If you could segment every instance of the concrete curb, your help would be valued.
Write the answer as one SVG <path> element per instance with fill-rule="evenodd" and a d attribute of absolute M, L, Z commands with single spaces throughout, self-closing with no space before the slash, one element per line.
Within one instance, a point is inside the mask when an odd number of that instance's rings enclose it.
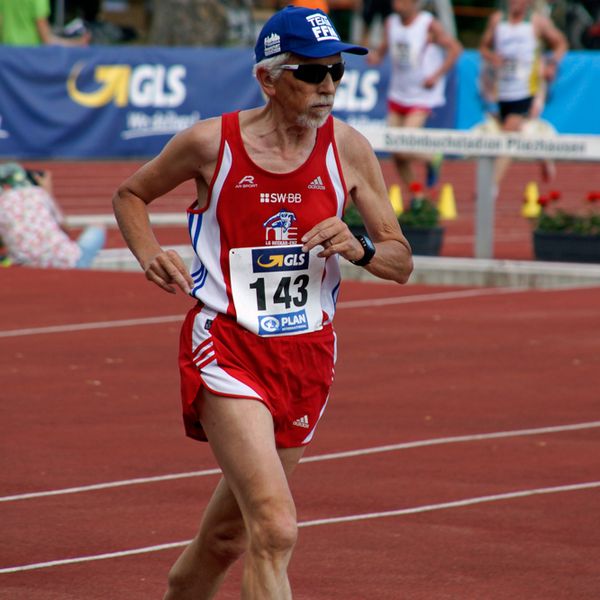
<path fill-rule="evenodd" d="M 409 283 L 416 284 L 460 286 L 505 287 L 536 289 L 544 289 L 600 286 L 600 264 L 562 263 L 443 257 L 414 256 L 415 268 Z M 106 270 L 139 271 L 139 265 L 128 249 L 106 249 L 100 252 L 93 265 L 93 269 Z M 363 268 L 357 267 L 342 259 L 340 263 L 343 278 L 362 281 L 383 282 Z M 187 262 L 191 261 L 193 254 L 191 246 L 170 246 Z"/>

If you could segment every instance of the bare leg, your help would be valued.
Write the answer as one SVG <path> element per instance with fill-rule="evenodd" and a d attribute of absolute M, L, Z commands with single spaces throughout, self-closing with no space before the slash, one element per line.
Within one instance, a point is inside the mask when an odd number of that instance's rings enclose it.
<path fill-rule="evenodd" d="M 501 156 L 496 159 L 494 177 L 496 187 L 499 188 L 500 184 L 513 160 L 508 156 Z M 521 131 L 526 121 L 525 116 L 514 114 L 509 114 L 502 126 L 502 131 L 507 132 L 517 132 Z"/>
<path fill-rule="evenodd" d="M 228 569 L 246 550 L 246 536 L 244 523 L 236 501 L 225 480 L 221 478 L 204 513 L 198 534 L 174 564 L 169 574 L 169 584 L 164 600 L 207 600 L 214 597 Z"/>
<path fill-rule="evenodd" d="M 415 110 L 410 112 L 406 115 L 390 112 L 388 116 L 388 124 L 393 127 L 398 127 L 419 128 L 423 127 L 429 115 L 428 111 Z M 419 155 L 403 153 L 397 153 L 393 155 L 396 168 L 403 182 L 408 186 L 414 181 L 414 173 L 412 167 L 413 160 L 423 160 L 427 161 L 430 157 Z"/>
<path fill-rule="evenodd" d="M 201 600 L 213 598 L 229 566 L 247 549 L 242 592 L 242 600 L 290 599 L 291 593 L 287 576 L 287 567 L 296 538 L 297 530 L 295 509 L 287 481 L 303 452 L 303 448 L 275 450 L 272 417 L 264 405 L 257 401 L 230 399 L 205 394 L 202 410 L 202 421 L 213 451 L 225 474 L 225 479 L 220 482 L 206 510 L 198 535 L 177 561 L 169 576 L 169 589 L 164 600 Z"/>

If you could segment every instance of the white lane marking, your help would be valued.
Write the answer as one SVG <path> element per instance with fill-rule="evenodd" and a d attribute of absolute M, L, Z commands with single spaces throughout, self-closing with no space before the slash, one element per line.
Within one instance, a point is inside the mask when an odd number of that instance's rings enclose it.
<path fill-rule="evenodd" d="M 539 495 L 591 489 L 600 487 L 600 481 L 589 482 L 544 488 L 540 488 L 469 498 L 448 502 L 388 511 L 319 519 L 302 522 L 298 526 L 307 527 L 349 522 L 422 513 L 453 508 L 457 508 L 491 502 L 514 499 Z"/>
<path fill-rule="evenodd" d="M 61 333 L 79 331 L 124 327 L 133 326 L 159 324 L 179 321 L 183 321 L 184 315 L 168 315 L 164 316 L 143 318 L 119 320 L 70 324 L 32 328 L 0 331 L 0 338 L 15 337 L 43 334 Z"/>
<path fill-rule="evenodd" d="M 392 451 L 447 444 L 460 443 L 493 439 L 528 436 L 600 428 L 600 421 L 593 421 L 580 423 L 519 430 L 514 430 L 419 440 L 408 442 L 312 456 L 302 458 L 300 463 L 307 463 L 341 459 Z M 204 470 L 138 478 L 52 490 L 19 494 L 0 497 L 0 502 L 5 502 L 84 492 L 119 487 L 195 477 L 201 477 L 222 473 L 218 467 Z"/>
<path fill-rule="evenodd" d="M 365 520 L 394 517 L 476 505 L 486 503 L 516 499 L 538 495 L 559 493 L 592 489 L 600 487 L 600 481 L 580 483 L 543 488 L 538 488 L 470 498 L 436 504 L 425 505 L 382 512 L 358 514 L 305 521 L 298 523 L 299 527 L 311 527 L 331 524 L 355 522 Z M 0 574 L 19 572 L 93 561 L 116 558 L 161 551 L 186 546 L 193 540 L 181 541 L 121 551 L 28 564 L 4 568 L 0 568 Z"/>
<path fill-rule="evenodd" d="M 361 308 L 390 305 L 453 299 L 525 292 L 524 288 L 479 288 L 473 289 L 407 296 L 368 299 L 340 302 L 336 305 L 338 309 L 355 308 Z M 59 333 L 133 326 L 159 324 L 172 322 L 183 321 L 185 314 L 142 318 L 70 324 L 42 327 L 17 329 L 0 331 L 0 338 L 16 337 L 33 335 Z"/>

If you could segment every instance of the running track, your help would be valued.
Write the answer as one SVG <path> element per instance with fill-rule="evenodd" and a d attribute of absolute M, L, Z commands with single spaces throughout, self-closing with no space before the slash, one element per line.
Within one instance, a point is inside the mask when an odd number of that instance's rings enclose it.
<path fill-rule="evenodd" d="M 326 416 L 293 481 L 302 530 L 290 571 L 296 600 L 505 600 L 597 599 L 600 591 L 600 461 L 599 382 L 600 289 L 545 291 L 433 288 L 345 282 L 336 319 L 340 345 L 336 384 Z M 185 541 L 191 538 L 217 476 L 209 448 L 184 438 L 180 424 L 176 352 L 179 323 L 190 300 L 155 290 L 138 274 L 14 269 L 0 270 L 1 473 L 0 512 L 3 532 L 0 553 L 0 598 L 8 600 L 148 600 L 161 598 L 167 573 Z M 241 571 L 235 568 L 220 598 L 235 599 Z"/>
<path fill-rule="evenodd" d="M 531 231 L 532 223 L 520 216 L 524 191 L 528 182 L 536 181 L 542 194 L 555 189 L 563 194 L 560 206 L 571 211 L 586 212 L 586 193 L 600 188 L 597 165 L 593 163 L 558 163 L 556 180 L 551 184 L 543 184 L 540 180 L 539 165 L 533 162 L 520 162 L 513 165 L 504 180 L 496 208 L 494 257 L 502 259 L 532 260 L 533 256 Z M 53 172 L 56 195 L 67 215 L 98 214 L 112 213 L 110 199 L 117 186 L 142 163 L 139 162 L 32 162 L 27 165 L 33 168 L 49 168 Z M 442 169 L 441 183 L 452 183 L 459 218 L 443 222 L 446 229 L 442 251 L 444 256 L 472 257 L 475 209 L 475 162 L 466 160 L 447 160 Z M 153 204 L 151 210 L 155 212 L 185 211 L 194 196 L 194 186 L 188 182 Z M 156 230 L 159 241 L 164 244 L 181 244 L 189 242 L 186 228 L 160 227 Z M 382 168 L 386 181 L 389 186 L 398 180 L 391 162 L 383 159 Z M 123 243 L 116 230 L 110 230 L 108 246 L 121 247 Z M 408 193 L 404 190 L 404 206 L 408 204 Z M 422 170 L 417 164 L 416 171 L 418 176 Z M 435 191 L 432 199 L 438 199 Z"/>

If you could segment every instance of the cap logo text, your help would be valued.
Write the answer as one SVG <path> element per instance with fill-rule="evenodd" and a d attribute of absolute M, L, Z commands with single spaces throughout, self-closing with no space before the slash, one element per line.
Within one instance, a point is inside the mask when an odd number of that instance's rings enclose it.
<path fill-rule="evenodd" d="M 325 41 L 339 41 L 340 39 L 337 33 L 326 16 L 316 12 L 315 14 L 307 16 L 306 19 L 309 23 L 312 29 L 313 34 L 318 42 Z"/>

